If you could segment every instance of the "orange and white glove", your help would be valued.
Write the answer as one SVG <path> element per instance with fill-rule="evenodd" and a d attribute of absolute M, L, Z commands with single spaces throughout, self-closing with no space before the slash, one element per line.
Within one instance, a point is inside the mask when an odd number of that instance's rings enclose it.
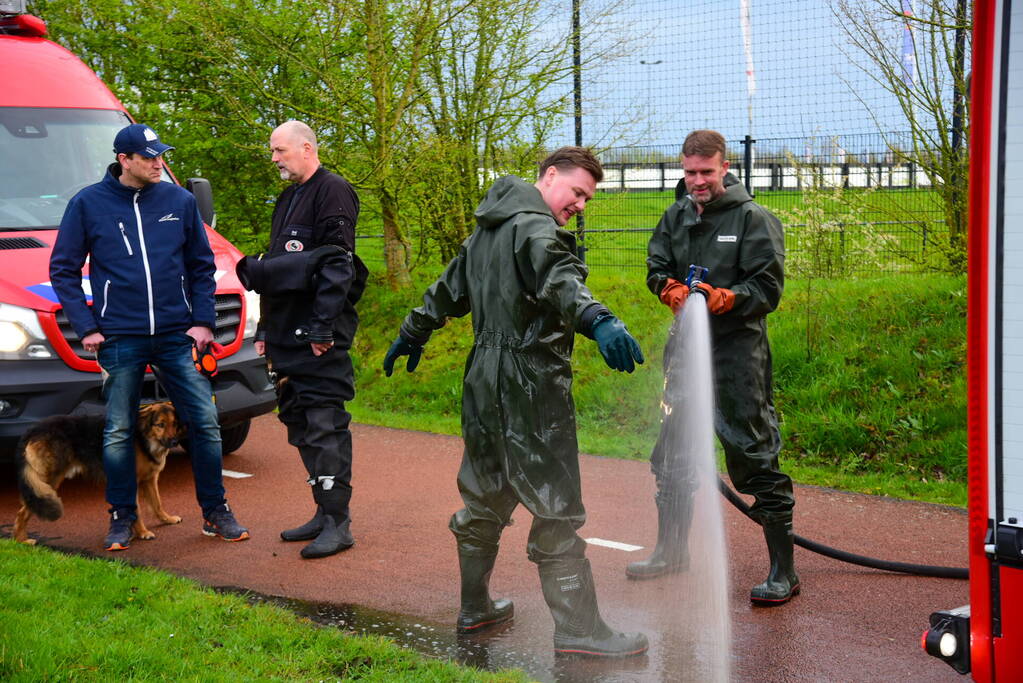
<path fill-rule="evenodd" d="M 677 313 L 683 306 L 689 294 L 689 288 L 679 281 L 674 279 L 668 278 L 659 295 L 661 302 L 670 307 L 674 313 Z"/>
<path fill-rule="evenodd" d="M 725 288 L 716 288 L 704 282 L 700 282 L 695 286 L 707 297 L 707 302 L 708 310 L 713 314 L 719 315 L 730 311 L 734 305 L 735 295 L 733 291 Z"/>

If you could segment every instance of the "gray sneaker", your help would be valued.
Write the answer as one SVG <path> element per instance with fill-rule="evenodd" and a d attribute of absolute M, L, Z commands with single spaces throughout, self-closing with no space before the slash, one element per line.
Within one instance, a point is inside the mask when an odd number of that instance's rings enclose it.
<path fill-rule="evenodd" d="M 127 550 L 133 537 L 132 525 L 135 519 L 135 516 L 130 508 L 116 508 L 111 511 L 111 517 L 109 530 L 105 540 L 105 550 L 112 551 Z"/>
<path fill-rule="evenodd" d="M 249 532 L 237 522 L 228 505 L 224 503 L 204 516 L 202 532 L 208 536 L 218 536 L 227 541 L 241 541 L 249 538 Z"/>

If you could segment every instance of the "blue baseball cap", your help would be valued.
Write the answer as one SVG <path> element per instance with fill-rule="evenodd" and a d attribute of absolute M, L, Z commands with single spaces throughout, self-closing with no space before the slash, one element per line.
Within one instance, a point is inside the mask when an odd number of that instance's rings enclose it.
<path fill-rule="evenodd" d="M 128 126 L 120 130 L 114 138 L 114 154 L 128 154 L 137 153 L 150 158 L 157 157 L 174 148 L 161 142 L 155 132 L 149 127 L 143 124 L 137 123 Z"/>

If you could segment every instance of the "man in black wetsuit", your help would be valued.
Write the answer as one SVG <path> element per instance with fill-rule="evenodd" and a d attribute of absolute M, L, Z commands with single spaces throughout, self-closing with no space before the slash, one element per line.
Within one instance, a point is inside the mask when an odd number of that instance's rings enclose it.
<path fill-rule="evenodd" d="M 293 181 L 281 194 L 274 209 L 269 250 L 253 270 L 261 296 L 261 315 L 255 343 L 257 352 L 265 354 L 278 391 L 279 419 L 286 425 L 289 442 L 297 448 L 307 472 L 317 510 L 307 523 L 280 533 L 285 541 L 313 540 L 300 551 L 304 558 L 328 557 L 354 545 L 350 529 L 352 442 L 345 402 L 353 399 L 355 394 L 352 362 L 349 355 L 358 321 L 355 305 L 365 286 L 367 271 L 354 252 L 355 229 L 360 201 L 350 182 L 320 166 L 315 133 L 303 122 L 289 120 L 274 130 L 270 138 L 272 159 L 283 179 Z M 311 286 L 306 290 L 283 287 L 285 273 L 294 273 L 299 260 Z M 312 277 L 314 267 L 323 269 Z M 319 258 L 328 251 L 329 259 Z"/>

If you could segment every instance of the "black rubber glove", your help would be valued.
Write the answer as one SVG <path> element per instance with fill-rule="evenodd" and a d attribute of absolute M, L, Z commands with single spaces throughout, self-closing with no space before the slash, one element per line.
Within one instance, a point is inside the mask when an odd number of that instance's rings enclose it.
<path fill-rule="evenodd" d="M 408 356 L 405 369 L 409 372 L 413 372 L 419 363 L 424 346 L 410 342 L 399 335 L 391 345 L 385 356 L 383 366 L 387 377 L 392 376 L 395 361 L 402 356 Z"/>
<path fill-rule="evenodd" d="M 616 317 L 611 315 L 598 321 L 593 329 L 594 338 L 597 342 L 600 351 L 608 366 L 613 369 L 630 373 L 634 371 L 636 363 L 641 364 L 645 361 L 642 352 L 637 342 L 629 333 L 625 325 Z"/>

